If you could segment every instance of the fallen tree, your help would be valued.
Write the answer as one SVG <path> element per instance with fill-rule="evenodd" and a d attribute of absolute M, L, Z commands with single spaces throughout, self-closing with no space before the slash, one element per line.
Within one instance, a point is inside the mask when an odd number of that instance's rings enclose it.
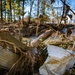
<path fill-rule="evenodd" d="M 42 42 L 50 36 L 52 35 L 53 31 L 51 30 L 49 30 L 47 31 L 39 36 L 39 37 L 32 41 L 31 41 L 29 46 L 27 47 L 28 46 L 24 44 L 19 41 L 15 38 L 7 31 L 0 31 L 0 46 L 2 43 L 3 48 L 7 48 L 4 46 L 8 46 L 13 48 L 13 49 L 12 53 L 13 51 L 16 55 L 20 55 L 19 56 L 18 58 L 14 58 L 18 61 L 15 63 L 15 61 L 13 66 L 11 65 L 13 67 L 9 67 L 11 68 L 7 74 L 5 75 L 33 75 L 34 69 L 34 64 L 36 65 L 38 64 L 35 64 L 36 61 L 39 60 L 38 68 L 43 64 L 47 56 L 48 55 L 42 55 L 40 54 L 38 58 L 38 60 L 36 56 L 35 58 L 31 53 L 31 48 L 29 47 L 37 47 L 38 48 L 40 43 Z M 51 41 L 51 44 L 59 45 L 60 44 L 71 44 L 72 46 L 73 42 L 62 41 L 60 42 L 54 42 L 52 43 Z M 5 59 L 8 61 L 10 60 Z M 37 60 L 35 60 L 36 58 Z M 17 53 L 19 54 L 16 54 Z"/>
<path fill-rule="evenodd" d="M 7 31 L 3 30 L 4 31 L 0 31 L 0 44 L 3 48 L 7 48 L 7 46 L 12 47 L 13 51 L 10 52 L 12 53 L 16 53 L 14 54 L 19 55 L 19 57 L 14 59 L 18 60 L 17 61 L 15 64 L 15 61 L 13 67 L 11 64 L 12 67 L 6 75 L 32 75 L 33 74 L 33 70 L 34 66 L 33 66 L 35 62 L 33 61 L 35 60 L 33 56 L 32 55 L 30 50 L 32 50 L 29 48 L 31 47 L 38 47 L 40 43 L 50 36 L 52 34 L 52 30 L 49 30 L 41 35 L 33 41 L 31 43 L 30 42 L 30 47 L 29 46 L 27 47 L 26 45 L 19 41 L 15 38 Z M 40 62 L 43 58 L 43 57 L 42 55 L 40 58 Z M 5 59 L 8 61 L 10 60 Z M 45 61 L 44 59 L 43 61 Z M 17 53 L 19 54 L 16 54 Z M 13 56 L 12 57 L 13 59 Z"/>
<path fill-rule="evenodd" d="M 1 40 L 5 40 L 11 42 L 17 46 L 19 48 L 23 50 L 24 50 L 28 47 L 25 47 L 25 44 L 24 44 L 12 36 L 9 32 L 9 31 L 2 30 L 1 32 L 0 30 L 0 38 Z M 28 46 L 33 47 L 38 47 L 38 45 L 50 36 L 52 35 L 53 31 L 54 30 L 47 30 L 46 32 L 42 34 L 37 38 L 30 42 L 32 43 Z"/>
<path fill-rule="evenodd" d="M 25 47 L 25 44 L 24 44 L 18 40 L 9 33 L 9 31 L 5 30 L 1 30 L 0 33 L 0 38 L 1 40 L 5 40 L 10 42 L 14 44 L 19 48 L 23 50 L 24 50 L 28 47 Z"/>
<path fill-rule="evenodd" d="M 42 42 L 50 36 L 52 35 L 53 31 L 51 30 L 49 30 L 47 31 L 41 35 L 37 38 L 32 41 L 31 42 L 31 46 L 34 47 L 38 47 L 41 42 Z"/>

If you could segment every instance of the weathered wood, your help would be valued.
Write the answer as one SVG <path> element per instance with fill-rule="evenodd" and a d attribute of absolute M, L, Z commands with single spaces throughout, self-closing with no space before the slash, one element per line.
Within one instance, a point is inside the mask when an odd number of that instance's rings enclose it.
<path fill-rule="evenodd" d="M 26 49 L 25 45 L 14 37 L 8 32 L 10 31 L 6 31 L 2 30 L 0 32 L 0 39 L 8 41 L 13 43 L 19 48 L 23 50 L 25 50 Z"/>

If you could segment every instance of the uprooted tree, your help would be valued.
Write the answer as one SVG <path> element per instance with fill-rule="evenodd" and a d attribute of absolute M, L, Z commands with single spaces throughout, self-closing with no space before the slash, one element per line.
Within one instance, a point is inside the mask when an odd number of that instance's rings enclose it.
<path fill-rule="evenodd" d="M 36 61 L 38 58 L 37 59 L 35 58 L 37 57 L 34 57 L 31 53 L 31 47 L 38 47 L 41 42 L 45 40 L 48 36 L 52 34 L 52 30 L 50 30 L 46 32 L 40 36 L 36 39 L 35 38 L 34 42 L 32 41 L 30 45 L 30 47 L 28 47 L 24 44 L 19 41 L 15 38 L 7 31 L 0 31 L 0 45 L 5 49 L 7 49 L 7 47 L 12 48 L 11 52 L 16 54 L 18 57 L 19 58 L 14 58 L 18 61 L 13 63 L 15 64 L 10 66 L 12 66 L 8 73 L 5 75 L 33 75 L 34 69 L 33 71 L 34 67 L 35 62 L 36 63 L 35 59 L 36 59 Z M 44 57 L 41 55 L 40 54 L 39 65 L 38 64 L 39 68 L 41 64 L 42 65 L 45 60 L 47 56 L 47 55 Z M 43 40 L 38 40 L 41 39 Z M 9 56 L 9 53 L 8 54 Z"/>

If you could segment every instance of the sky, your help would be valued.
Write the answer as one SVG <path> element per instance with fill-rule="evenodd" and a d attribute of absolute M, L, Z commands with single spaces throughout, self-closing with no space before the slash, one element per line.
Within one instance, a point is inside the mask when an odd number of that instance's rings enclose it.
<path fill-rule="evenodd" d="M 75 13 L 75 0 L 66 0 L 66 4 L 70 6 L 70 10 L 71 8 Z M 61 0 L 56 0 L 56 2 L 52 5 L 55 7 L 62 7 L 62 3 Z M 73 12 L 69 11 L 70 14 Z"/>
<path fill-rule="evenodd" d="M 75 10 L 75 0 L 69 0 L 71 4 L 70 5 L 71 9 Z"/>
<path fill-rule="evenodd" d="M 75 9 L 75 0 L 66 0 L 66 4 L 70 5 L 71 9 Z M 59 6 L 57 5 L 62 6 L 62 2 L 59 0 L 55 0 L 57 1 L 53 4 L 56 4 L 56 6 Z M 59 4 L 58 5 L 58 3 L 59 3 Z"/>
<path fill-rule="evenodd" d="M 66 5 L 67 3 L 74 12 L 75 10 L 75 0 L 66 0 Z M 56 0 L 55 4 L 54 2 L 53 5 L 55 7 L 62 7 L 62 2 L 60 0 Z M 30 6 L 29 6 L 25 9 L 27 13 L 24 15 L 27 16 L 28 14 L 29 9 L 30 11 Z M 61 13 L 59 12 L 63 9 L 59 9 L 59 11 L 58 11 L 61 16 L 62 12 Z M 71 13 L 71 12 L 70 11 L 70 13 Z"/>

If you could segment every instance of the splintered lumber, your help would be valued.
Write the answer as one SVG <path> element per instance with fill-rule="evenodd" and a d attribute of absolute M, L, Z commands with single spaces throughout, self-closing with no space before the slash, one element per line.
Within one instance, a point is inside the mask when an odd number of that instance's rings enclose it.
<path fill-rule="evenodd" d="M 42 34 L 37 38 L 32 41 L 31 44 L 32 47 L 38 47 L 41 42 L 42 42 L 50 36 L 52 35 L 53 31 L 51 30 L 47 30 L 46 32 Z"/>
<path fill-rule="evenodd" d="M 23 50 L 25 50 L 25 45 L 14 37 L 8 32 L 10 31 L 1 30 L 0 33 L 0 38 L 1 40 L 5 40 L 13 43 L 19 48 Z"/>

